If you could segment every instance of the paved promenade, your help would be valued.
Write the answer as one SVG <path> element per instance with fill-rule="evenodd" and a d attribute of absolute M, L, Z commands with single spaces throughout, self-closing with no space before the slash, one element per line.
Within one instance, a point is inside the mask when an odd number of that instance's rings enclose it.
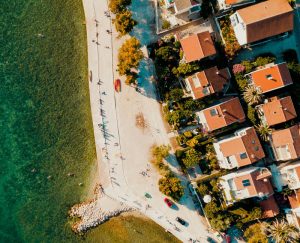
<path fill-rule="evenodd" d="M 153 67 L 149 59 L 144 59 L 140 75 L 143 81 L 140 93 L 122 83 L 122 92 L 117 94 L 114 90 L 113 81 L 116 77 L 116 53 L 123 40 L 117 40 L 115 31 L 112 27 L 111 19 L 104 14 L 108 9 L 106 0 L 83 0 L 86 19 L 88 50 L 88 58 L 90 98 L 100 178 L 99 179 L 106 194 L 140 211 L 184 242 L 188 242 L 191 239 L 206 242 L 207 231 L 205 226 L 193 207 L 193 204 L 187 192 L 178 206 L 178 210 L 169 209 L 163 202 L 164 197 L 157 189 L 158 173 L 148 164 L 149 158 L 149 149 L 153 143 L 162 144 L 169 143 L 167 134 L 164 128 L 158 103 L 154 91 L 154 86 L 151 82 Z M 135 125 L 135 117 L 139 112 L 143 113 L 149 125 L 145 131 L 139 130 Z M 188 227 L 182 226 L 175 221 L 176 216 L 180 216 L 189 222 Z M 144 198 L 144 192 L 149 192 L 152 196 L 151 200 Z M 176 161 L 169 161 L 176 171 L 177 166 Z M 142 170 L 148 170 L 147 177 L 141 175 Z M 106 30 L 113 31 L 112 36 Z"/>

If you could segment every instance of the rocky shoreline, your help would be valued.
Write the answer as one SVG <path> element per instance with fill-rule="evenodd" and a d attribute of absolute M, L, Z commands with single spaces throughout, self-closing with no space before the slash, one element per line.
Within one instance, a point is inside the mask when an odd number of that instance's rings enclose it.
<path fill-rule="evenodd" d="M 111 218 L 119 215 L 124 212 L 134 211 L 134 209 L 107 196 L 104 192 L 101 185 L 97 184 L 94 190 L 95 198 L 91 200 L 78 204 L 74 205 L 69 211 L 69 216 L 74 219 L 78 219 L 71 226 L 73 231 L 77 233 L 82 233 L 87 231 L 87 230 L 97 226 L 103 223 Z"/>

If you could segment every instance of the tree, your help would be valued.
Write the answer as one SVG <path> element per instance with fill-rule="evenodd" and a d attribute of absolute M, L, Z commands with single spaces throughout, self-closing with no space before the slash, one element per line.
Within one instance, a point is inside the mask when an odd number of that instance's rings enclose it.
<path fill-rule="evenodd" d="M 248 241 L 246 242 L 251 243 L 268 243 L 268 239 L 266 235 L 263 231 L 264 227 L 264 225 L 260 223 L 257 223 L 252 225 L 245 230 L 244 235 Z"/>
<path fill-rule="evenodd" d="M 262 123 L 259 123 L 261 124 L 255 126 L 255 128 L 259 134 L 262 140 L 264 141 L 268 141 L 269 136 L 272 132 L 272 130 L 273 129 L 269 128 L 269 126 Z"/>
<path fill-rule="evenodd" d="M 207 203 L 204 208 L 205 213 L 206 215 L 209 219 L 214 218 L 217 213 L 221 211 L 221 210 L 220 206 L 219 208 L 215 201 L 210 201 L 212 202 Z"/>
<path fill-rule="evenodd" d="M 185 76 L 192 73 L 196 71 L 198 71 L 200 70 L 200 66 L 195 63 L 181 63 L 176 69 L 175 66 L 172 70 L 173 74 L 177 76 L 177 77 L 181 76 Z"/>
<path fill-rule="evenodd" d="M 109 8 L 112 13 L 116 14 L 121 12 L 125 10 L 127 6 L 131 4 L 131 0 L 110 0 L 109 3 Z"/>
<path fill-rule="evenodd" d="M 116 17 L 113 22 L 114 22 L 116 29 L 119 33 L 119 36 L 123 36 L 130 32 L 136 24 L 136 22 L 133 18 L 132 20 L 132 13 L 128 10 L 127 9 L 117 14 Z"/>
<path fill-rule="evenodd" d="M 163 30 L 168 29 L 172 26 L 171 25 L 170 21 L 166 20 L 168 19 L 163 19 L 162 24 L 162 28 Z"/>
<path fill-rule="evenodd" d="M 133 68 L 137 68 L 139 65 L 140 61 L 143 57 L 143 53 L 140 49 L 140 42 L 135 38 L 133 37 L 125 41 L 119 50 L 118 59 L 118 70 L 120 75 L 124 75 L 130 73 L 130 69 Z"/>
<path fill-rule="evenodd" d="M 197 145 L 199 144 L 198 139 L 195 137 L 193 137 L 193 138 L 187 141 L 186 144 L 187 145 L 192 148 L 193 148 Z"/>
<path fill-rule="evenodd" d="M 178 55 L 177 50 L 170 46 L 163 46 L 161 47 L 155 51 L 155 54 L 158 62 L 164 64 L 177 59 L 178 57 Z"/>
<path fill-rule="evenodd" d="M 133 84 L 135 84 L 138 76 L 136 73 L 132 72 L 131 72 L 127 74 L 126 77 L 125 83 L 128 85 Z"/>
<path fill-rule="evenodd" d="M 170 112 L 168 112 L 166 118 L 169 124 L 174 126 L 175 130 L 176 129 L 184 122 L 182 121 L 187 121 L 188 119 L 192 117 L 193 113 L 190 111 L 181 109 L 177 109 L 177 110 Z"/>
<path fill-rule="evenodd" d="M 212 228 L 218 231 L 224 232 L 225 231 L 229 228 L 230 228 L 231 224 L 233 221 L 233 219 L 229 214 L 225 213 L 219 213 L 212 218 L 211 217 L 210 223 Z"/>
<path fill-rule="evenodd" d="M 261 66 L 265 66 L 265 65 L 273 62 L 277 59 L 274 57 L 267 56 L 265 57 L 258 57 L 253 64 L 258 67 Z"/>
<path fill-rule="evenodd" d="M 251 61 L 247 60 L 245 60 L 241 62 L 241 66 L 242 64 L 245 68 L 245 72 L 247 73 L 251 72 L 254 68 L 254 66 Z"/>
<path fill-rule="evenodd" d="M 250 85 L 246 87 L 244 92 L 243 95 L 244 99 L 248 104 L 249 105 L 254 105 L 260 103 L 262 100 L 262 94 L 261 90 L 256 88 L 255 86 Z"/>
<path fill-rule="evenodd" d="M 209 190 L 207 186 L 208 185 L 206 185 L 202 183 L 202 184 L 199 185 L 197 189 L 198 189 L 199 194 L 203 197 L 208 194 L 209 194 Z"/>
<path fill-rule="evenodd" d="M 205 106 L 205 105 L 202 101 L 190 99 L 186 99 L 183 105 L 183 108 L 186 110 L 194 111 L 199 109 L 203 109 Z"/>
<path fill-rule="evenodd" d="M 169 196 L 175 200 L 175 201 L 179 201 L 182 196 L 183 196 L 184 192 L 184 190 L 179 179 L 177 177 L 171 176 L 167 176 L 169 177 L 164 177 L 160 178 L 158 183 L 159 187 L 159 190 L 166 195 Z"/>
<path fill-rule="evenodd" d="M 169 94 L 169 95 L 170 100 L 177 102 L 181 100 L 183 95 L 184 94 L 182 89 L 180 88 L 175 88 L 177 89 L 172 89 Z"/>
<path fill-rule="evenodd" d="M 265 230 L 268 235 L 272 238 L 273 238 L 276 243 L 294 243 L 299 242 L 299 230 L 293 225 L 288 223 L 284 220 L 278 221 L 276 218 L 276 221 L 275 221 L 271 224 L 266 225 Z"/>
<path fill-rule="evenodd" d="M 183 162 L 186 167 L 188 168 L 194 166 L 200 162 L 201 158 L 201 153 L 197 151 L 193 148 L 186 151 L 185 156 L 185 158 L 183 158 Z"/>
<path fill-rule="evenodd" d="M 156 160 L 160 162 L 164 159 L 169 156 L 170 146 L 164 145 L 159 145 L 161 146 L 154 145 L 153 147 L 152 145 L 151 151 L 152 157 L 156 159 Z"/>

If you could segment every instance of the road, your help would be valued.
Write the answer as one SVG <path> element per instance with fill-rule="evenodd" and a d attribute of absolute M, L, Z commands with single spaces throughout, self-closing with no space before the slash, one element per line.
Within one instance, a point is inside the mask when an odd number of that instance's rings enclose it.
<path fill-rule="evenodd" d="M 182 200 L 177 204 L 178 210 L 169 209 L 163 202 L 164 196 L 158 191 L 157 184 L 159 176 L 149 163 L 149 148 L 154 144 L 169 144 L 168 135 L 165 131 L 158 102 L 156 101 L 155 88 L 151 80 L 153 69 L 150 59 L 145 59 L 141 66 L 142 92 L 140 93 L 122 83 L 122 93 L 115 93 L 113 85 L 113 81 L 116 76 L 116 53 L 123 40 L 116 39 L 116 34 L 111 23 L 111 19 L 104 14 L 108 9 L 106 0 L 83 0 L 86 19 L 88 50 L 88 66 L 90 75 L 89 80 L 90 98 L 96 147 L 100 176 L 99 180 L 103 187 L 106 194 L 140 211 L 170 232 L 183 242 L 187 242 L 191 239 L 205 242 L 209 234 L 203 222 L 196 212 L 187 190 Z M 148 125 L 147 129 L 141 130 L 135 126 L 135 116 L 142 112 Z M 178 216 L 188 221 L 189 225 L 185 228 L 174 220 Z M 169 158 L 170 164 L 175 172 L 177 166 L 175 159 Z M 153 198 L 147 200 L 144 196 L 144 192 L 149 192 Z M 142 177 L 141 172 L 148 169 L 147 175 Z M 147 21 L 140 21 L 147 27 Z M 141 6 L 140 13 L 145 14 Z M 112 36 L 106 30 L 113 31 Z M 140 6 L 147 1 L 140 1 Z"/>

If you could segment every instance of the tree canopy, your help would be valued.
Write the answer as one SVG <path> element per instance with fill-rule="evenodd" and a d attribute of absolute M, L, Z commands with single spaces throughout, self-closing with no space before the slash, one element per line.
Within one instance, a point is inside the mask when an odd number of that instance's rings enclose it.
<path fill-rule="evenodd" d="M 127 6 L 131 4 L 131 0 L 110 0 L 109 3 L 109 8 L 112 13 L 116 14 L 121 12 L 126 9 Z"/>
<path fill-rule="evenodd" d="M 158 183 L 159 185 L 159 190 L 166 195 L 171 197 L 172 198 L 176 201 L 179 201 L 182 196 L 183 196 L 184 192 L 184 190 L 179 179 L 179 178 L 172 176 L 168 176 L 160 178 Z"/>
<path fill-rule="evenodd" d="M 189 149 L 185 154 L 185 158 L 183 158 L 183 162 L 186 167 L 188 168 L 194 166 L 200 162 L 201 158 L 201 153 L 197 151 L 193 148 L 191 149 Z"/>
<path fill-rule="evenodd" d="M 268 243 L 268 239 L 266 235 L 263 231 L 264 227 L 261 223 L 257 223 L 252 225 L 245 230 L 244 235 L 248 241 L 246 242 L 253 243 Z"/>
<path fill-rule="evenodd" d="M 113 22 L 114 22 L 116 29 L 119 33 L 119 36 L 123 36 L 130 32 L 136 24 L 136 22 L 133 18 L 132 20 L 132 13 L 127 9 L 117 14 L 116 17 Z"/>
<path fill-rule="evenodd" d="M 139 65 L 140 61 L 143 57 L 143 53 L 140 49 L 140 44 L 139 40 L 134 37 L 131 37 L 131 38 L 125 41 L 119 50 L 118 59 L 119 63 L 118 64 L 118 68 L 120 75 L 124 75 L 130 73 L 130 69 L 133 68 L 137 68 Z"/>

